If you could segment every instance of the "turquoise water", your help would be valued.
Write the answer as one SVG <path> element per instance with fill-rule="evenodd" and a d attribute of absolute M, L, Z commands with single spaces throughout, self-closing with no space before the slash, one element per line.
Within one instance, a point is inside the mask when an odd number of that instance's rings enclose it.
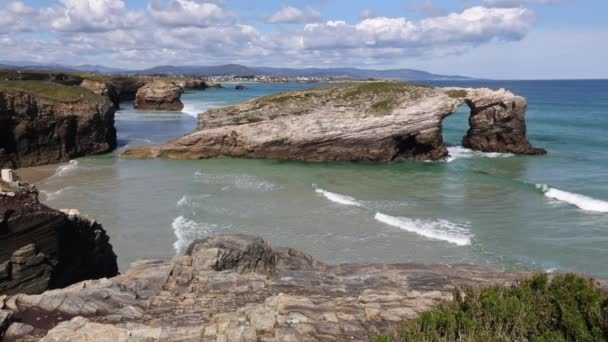
<path fill-rule="evenodd" d="M 299 248 L 320 259 L 331 263 L 352 262 L 472 263 L 507 269 L 573 271 L 608 277 L 608 94 L 608 81 L 491 81 L 485 82 L 446 82 L 433 85 L 507 88 L 528 98 L 528 133 L 533 145 L 548 149 L 547 157 L 522 157 L 476 153 L 457 147 L 468 126 L 468 114 L 465 108 L 444 121 L 444 138 L 450 144 L 451 162 L 370 164 L 366 163 L 311 163 L 221 159 L 197 161 L 125 160 L 115 154 L 83 158 L 60 167 L 52 177 L 39 183 L 49 205 L 59 208 L 79 208 L 82 213 L 97 217 L 109 232 L 122 269 L 134 259 L 169 256 L 182 252 L 191 241 L 211 234 L 242 233 L 262 236 L 276 244 Z M 249 90 L 240 92 L 230 88 L 188 93 L 184 95 L 185 113 L 135 111 L 127 103 L 117 115 L 120 147 L 161 143 L 192 131 L 196 126 L 195 113 L 210 108 L 239 102 L 272 93 L 312 86 L 308 84 L 251 84 Z"/>

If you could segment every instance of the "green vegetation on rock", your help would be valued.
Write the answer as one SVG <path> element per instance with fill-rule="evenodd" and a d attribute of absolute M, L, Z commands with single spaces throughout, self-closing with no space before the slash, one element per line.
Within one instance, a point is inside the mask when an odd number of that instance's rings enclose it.
<path fill-rule="evenodd" d="M 469 94 L 464 90 L 449 90 L 445 93 L 451 98 L 456 98 L 456 99 L 465 97 Z"/>
<path fill-rule="evenodd" d="M 38 97 L 46 99 L 55 102 L 74 102 L 82 100 L 95 101 L 105 101 L 104 97 L 96 95 L 90 91 L 79 86 L 73 85 L 69 86 L 47 81 L 31 80 L 26 81 L 20 80 L 16 80 L 10 81 L 0 80 L 0 91 L 20 91 L 28 93 Z"/>
<path fill-rule="evenodd" d="M 345 97 L 358 97 L 364 95 L 381 95 L 389 93 L 397 93 L 410 92 L 415 91 L 421 88 L 431 88 L 430 86 L 422 85 L 417 85 L 404 83 L 388 82 L 373 82 L 369 83 L 365 83 L 357 85 L 355 89 L 345 94 Z"/>
<path fill-rule="evenodd" d="M 405 322 L 402 328 L 391 336 L 381 336 L 373 340 L 377 342 L 402 341 L 536 341 L 540 342 L 559 341 L 608 341 L 608 296 L 595 287 L 592 280 L 571 274 L 557 275 L 550 281 L 548 275 L 542 274 L 528 279 L 513 287 L 495 286 L 479 290 L 468 288 L 463 291 L 455 291 L 455 300 L 423 314 L 415 320 Z"/>

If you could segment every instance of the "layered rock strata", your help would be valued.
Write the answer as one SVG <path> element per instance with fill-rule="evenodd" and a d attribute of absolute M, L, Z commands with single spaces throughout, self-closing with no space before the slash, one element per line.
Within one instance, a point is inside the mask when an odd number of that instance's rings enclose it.
<path fill-rule="evenodd" d="M 541 149 L 533 148 L 526 138 L 525 115 L 527 104 L 525 99 L 505 90 L 450 88 L 436 88 L 395 83 L 366 83 L 330 86 L 269 96 L 228 107 L 210 110 L 199 115 L 199 131 L 157 147 L 141 147 L 125 151 L 124 156 L 149 158 L 160 157 L 174 159 L 197 159 L 219 157 L 259 158 L 313 161 L 383 161 L 406 160 L 439 160 L 447 157 L 448 153 L 442 137 L 442 120 L 466 104 L 471 108 L 470 128 L 463 140 L 466 147 L 485 152 L 504 152 L 529 155 L 546 153 Z"/>
<path fill-rule="evenodd" d="M 12 89 L 8 90 L 0 88 L 0 167 L 18 168 L 63 162 L 84 155 L 104 153 L 111 151 L 116 147 L 116 130 L 114 126 L 114 107 L 107 98 L 95 95 L 83 89 L 80 94 L 64 99 L 49 98 L 29 91 Z M 52 85 L 52 89 L 58 93 L 74 91 L 77 86 L 69 86 Z M 39 86 L 46 87 L 43 83 Z"/>
<path fill-rule="evenodd" d="M 5 298 L 0 303 L 0 310 L 9 310 L 15 319 L 35 329 L 20 341 L 86 341 L 94 336 L 96 341 L 312 341 L 367 341 L 379 333 L 397 327 L 402 320 L 416 317 L 419 313 L 450 299 L 453 289 L 459 285 L 483 286 L 496 283 L 511 284 L 526 275 L 522 273 L 505 273 L 468 265 L 373 264 L 369 265 L 347 264 L 333 266 L 322 263 L 303 253 L 289 248 L 275 248 L 260 238 L 239 235 L 213 237 L 193 243 L 186 255 L 167 260 L 144 260 L 134 263 L 125 274 L 112 278 L 81 282 L 64 289 L 49 291 L 39 295 L 17 295 Z"/>
<path fill-rule="evenodd" d="M 136 96 L 134 106 L 136 109 L 159 110 L 165 110 L 178 111 L 184 108 L 180 98 L 183 93 L 183 90 L 180 86 L 173 82 L 169 82 L 161 80 L 158 80 L 147 84 L 139 89 Z"/>
<path fill-rule="evenodd" d="M 102 226 L 94 220 L 82 216 L 75 210 L 58 211 L 45 206 L 39 202 L 37 189 L 15 181 L 9 182 L 0 180 L 0 295 L 20 293 L 31 294 L 38 294 L 48 289 L 64 287 L 83 280 L 115 276 L 118 272 L 116 258 L 108 237 Z"/>

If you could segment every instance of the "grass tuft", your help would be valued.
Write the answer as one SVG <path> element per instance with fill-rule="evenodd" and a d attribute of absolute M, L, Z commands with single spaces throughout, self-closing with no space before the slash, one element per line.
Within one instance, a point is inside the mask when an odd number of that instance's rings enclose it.
<path fill-rule="evenodd" d="M 416 320 L 405 322 L 402 329 L 391 336 L 380 336 L 372 341 L 378 342 L 401 341 L 534 341 L 538 342 L 561 341 L 608 341 L 608 296 L 595 287 L 592 280 L 571 274 L 557 275 L 550 281 L 547 274 L 540 274 L 523 281 L 517 286 L 511 287 L 495 286 L 480 290 L 468 288 L 463 291 L 455 291 L 455 300 L 423 314 Z"/>

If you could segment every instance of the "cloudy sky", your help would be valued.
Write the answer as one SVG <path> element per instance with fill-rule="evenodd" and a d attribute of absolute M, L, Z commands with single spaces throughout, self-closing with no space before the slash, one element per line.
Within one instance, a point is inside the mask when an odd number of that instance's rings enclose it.
<path fill-rule="evenodd" d="M 212 65 L 230 63 L 262 66 L 323 67 L 348 66 L 384 69 L 393 68 L 416 68 L 438 73 L 509 79 L 560 78 L 608 78 L 608 0 L 335 0 L 260 0 L 0 0 L 0 60 L 48 62 L 66 64 L 96 64 L 124 68 L 143 68 L 163 64 L 186 65 Z"/>

